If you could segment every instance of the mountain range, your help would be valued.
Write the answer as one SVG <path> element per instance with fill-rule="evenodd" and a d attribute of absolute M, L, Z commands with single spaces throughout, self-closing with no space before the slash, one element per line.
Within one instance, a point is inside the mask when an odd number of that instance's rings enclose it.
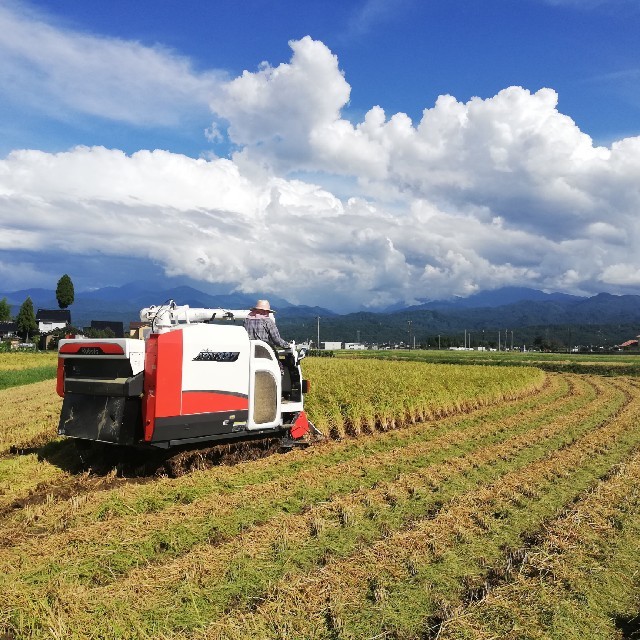
<path fill-rule="evenodd" d="M 525 301 L 546 302 L 578 302 L 586 298 L 562 293 L 546 293 L 536 289 L 521 287 L 503 287 L 498 289 L 479 292 L 467 297 L 455 297 L 451 299 L 426 301 L 419 305 L 407 306 L 400 303 L 387 308 L 386 312 L 390 313 L 407 310 L 439 310 L 488 307 L 498 307 Z"/>
<path fill-rule="evenodd" d="M 311 317 L 336 315 L 333 311 L 319 307 L 312 307 L 301 305 L 293 305 L 286 300 L 277 296 L 254 293 L 247 294 L 234 292 L 226 294 L 212 295 L 188 286 L 179 286 L 166 289 L 149 282 L 137 281 L 117 287 L 112 286 L 97 289 L 92 291 L 76 293 L 74 302 L 70 307 L 73 324 L 80 327 L 88 326 L 92 320 L 108 320 L 125 322 L 139 320 L 139 310 L 153 304 L 159 305 L 173 299 L 178 304 L 193 307 L 236 309 L 247 309 L 254 305 L 258 299 L 268 297 L 272 307 L 278 310 L 279 317 Z M 15 315 L 27 297 L 31 298 L 35 309 L 58 309 L 55 291 L 41 288 L 33 288 L 9 292 L 0 292 L 0 299 L 6 297 Z"/>
<path fill-rule="evenodd" d="M 258 298 L 268 297 L 273 307 L 278 310 L 278 325 L 283 337 L 299 341 L 316 338 L 319 323 L 321 331 L 321 341 L 413 342 L 425 343 L 439 335 L 454 336 L 461 342 L 465 333 L 475 336 L 476 342 L 497 342 L 497 332 L 515 332 L 517 344 L 525 340 L 530 344 L 539 336 L 560 341 L 614 344 L 636 336 L 640 331 L 640 296 L 601 293 L 588 298 L 559 293 L 547 293 L 529 288 L 509 287 L 477 293 L 466 298 L 426 301 L 413 306 L 395 305 L 379 312 L 364 311 L 346 314 L 339 314 L 327 308 L 295 305 L 280 297 L 255 293 L 208 294 L 189 286 L 162 288 L 151 283 L 138 281 L 118 287 L 107 287 L 77 294 L 70 308 L 74 326 L 88 326 L 92 320 L 132 321 L 138 319 L 141 308 L 173 299 L 178 303 L 196 307 L 243 309 L 251 307 Z M 57 309 L 55 291 L 44 289 L 26 289 L 12 292 L 0 292 L 0 299 L 6 297 L 15 314 L 27 295 L 31 297 L 35 308 Z"/>

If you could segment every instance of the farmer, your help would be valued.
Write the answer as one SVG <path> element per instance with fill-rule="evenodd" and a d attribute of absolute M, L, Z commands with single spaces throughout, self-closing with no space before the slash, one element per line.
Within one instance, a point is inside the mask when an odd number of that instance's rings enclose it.
<path fill-rule="evenodd" d="M 254 339 L 261 340 L 275 347 L 289 348 L 290 344 L 283 340 L 280 335 L 274 319 L 270 314 L 275 313 L 270 307 L 268 300 L 258 300 L 255 306 L 251 308 L 251 311 L 245 320 L 244 327 L 247 331 L 250 339 Z"/>

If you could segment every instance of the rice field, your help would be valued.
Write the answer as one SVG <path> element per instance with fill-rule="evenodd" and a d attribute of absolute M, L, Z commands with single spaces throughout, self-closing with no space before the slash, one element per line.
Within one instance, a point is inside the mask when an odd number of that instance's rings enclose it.
<path fill-rule="evenodd" d="M 127 474 L 128 467 L 83 465 L 70 442 L 59 442 L 55 434 L 59 404 L 52 381 L 0 390 L 0 638 L 343 639 L 633 638 L 639 633 L 640 541 L 640 382 L 635 377 L 559 374 L 528 367 L 500 367 L 339 359 L 305 359 L 304 370 L 313 385 L 306 404 L 311 418 L 327 437 L 305 449 L 223 452 L 215 465 L 204 456 L 173 477 L 163 472 Z"/>
<path fill-rule="evenodd" d="M 57 361 L 57 352 L 10 352 L 6 353 L 0 353 L 0 372 L 4 373 L 15 371 L 38 368 L 44 366 L 56 365 Z"/>
<path fill-rule="evenodd" d="M 559 372 L 610 375 L 628 375 L 640 378 L 640 352 L 585 353 L 548 353 L 531 351 L 527 352 L 483 351 L 471 350 L 467 351 L 445 350 L 419 350 L 364 350 L 360 351 L 344 350 L 333 353 L 338 357 L 403 361 L 427 362 L 432 363 L 501 366 L 515 366 L 536 367 L 551 372 Z"/>
<path fill-rule="evenodd" d="M 8 353 L 0 353 L 0 390 L 12 387 L 36 382 L 52 378 L 56 376 L 57 352 L 10 352 Z"/>

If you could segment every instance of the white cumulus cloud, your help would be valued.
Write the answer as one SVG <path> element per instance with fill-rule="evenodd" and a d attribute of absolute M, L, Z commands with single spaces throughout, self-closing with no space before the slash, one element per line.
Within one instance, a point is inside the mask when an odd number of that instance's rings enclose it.
<path fill-rule="evenodd" d="M 388 115 L 374 105 L 360 122 L 350 122 L 343 114 L 351 89 L 335 56 L 323 43 L 307 37 L 291 43 L 292 58 L 275 66 L 266 63 L 218 86 L 209 99 L 217 117 L 208 134 L 216 140 L 224 126 L 238 150 L 231 158 L 196 159 L 164 151 L 140 151 L 131 155 L 100 147 L 78 147 L 57 155 L 34 150 L 15 151 L 0 161 L 0 249 L 80 255 L 131 256 L 160 263 L 169 274 L 234 285 L 245 291 L 273 292 L 297 302 L 346 309 L 447 297 L 505 285 L 521 285 L 578 293 L 629 291 L 638 286 L 640 242 L 636 220 L 640 205 L 640 138 L 630 138 L 599 147 L 566 115 L 558 111 L 557 94 L 550 88 L 507 87 L 496 95 L 462 102 L 446 94 L 427 107 L 417 123 L 402 113 Z"/>

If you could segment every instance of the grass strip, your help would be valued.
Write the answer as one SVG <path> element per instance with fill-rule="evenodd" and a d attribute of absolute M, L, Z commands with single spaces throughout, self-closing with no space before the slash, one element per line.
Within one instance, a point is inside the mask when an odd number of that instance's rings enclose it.
<path fill-rule="evenodd" d="M 57 365 L 45 365 L 43 366 L 26 369 L 22 369 L 5 371 L 0 371 L 0 390 L 2 390 L 18 386 L 27 385 L 46 380 L 56 379 Z"/>
<path fill-rule="evenodd" d="M 185 624 L 198 624 L 212 616 L 212 608 L 220 613 L 231 602 L 249 600 L 264 591 L 268 584 L 293 570 L 299 572 L 314 566 L 323 558 L 328 548 L 322 536 L 330 536 L 330 529 L 316 537 L 309 537 L 310 524 L 308 513 L 304 517 L 286 516 L 282 524 L 279 520 L 264 527 L 258 527 L 243 534 L 236 540 L 223 544 L 213 558 L 211 547 L 203 547 L 167 566 L 155 566 L 135 571 L 127 577 L 126 584 L 119 580 L 110 587 L 96 589 L 87 603 L 84 599 L 81 608 L 101 615 L 107 612 L 100 606 L 109 601 L 109 619 L 122 616 L 124 627 L 155 633 L 158 629 L 175 628 Z M 349 540 L 344 543 L 344 553 L 348 555 L 357 545 L 363 533 L 356 528 L 341 527 L 343 537 L 349 531 Z M 289 548 L 286 536 L 281 535 L 297 521 L 297 533 L 303 532 L 300 550 L 294 544 Z M 567 444 L 577 437 L 575 431 L 560 429 L 561 433 L 549 445 L 552 449 L 562 443 Z M 187 604 L 181 591 L 175 592 L 180 575 L 187 576 L 191 594 Z M 458 478 L 450 489 L 453 496 L 465 491 L 470 481 Z M 375 518 L 371 518 L 373 538 L 385 536 L 385 528 L 381 531 Z M 485 469 L 485 473 L 504 473 L 505 469 L 494 462 Z M 527 454 L 532 455 L 526 448 L 518 447 L 519 464 L 524 464 Z M 608 399 L 604 397 L 597 399 L 599 410 L 603 412 Z M 191 605 L 194 601 L 202 615 L 194 619 Z M 264 550 L 251 555 L 253 561 L 246 557 L 246 550 L 254 548 Z M 135 600 L 148 606 L 141 611 L 131 604 Z M 59 593 L 60 601 L 68 602 L 68 598 Z M 584 412 L 590 415 L 595 407 L 591 406 Z M 475 483 L 485 481 L 481 476 L 475 478 Z M 535 455 L 546 455 L 544 448 Z M 278 552 L 278 558 L 273 560 L 274 551 Z M 168 610 L 174 614 L 167 620 Z M 123 593 L 130 594 L 123 601 Z M 149 609 L 151 600 L 156 605 Z"/>

